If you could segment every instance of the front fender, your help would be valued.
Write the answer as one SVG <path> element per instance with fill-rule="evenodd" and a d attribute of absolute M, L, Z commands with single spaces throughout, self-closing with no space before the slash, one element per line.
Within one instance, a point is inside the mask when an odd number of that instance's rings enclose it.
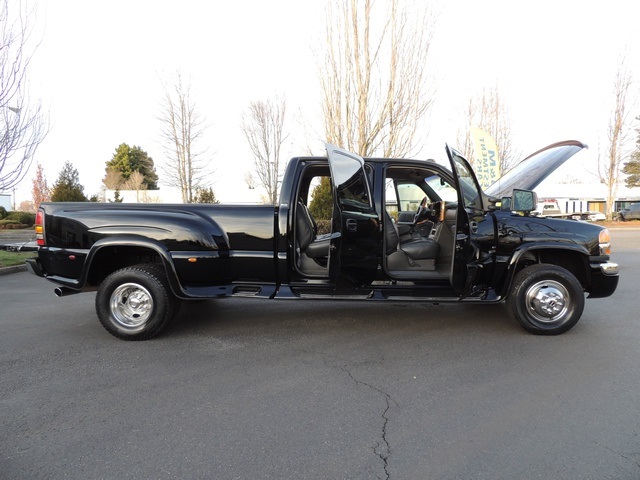
<path fill-rule="evenodd" d="M 514 278 L 518 270 L 520 264 L 530 258 L 539 259 L 541 255 L 550 257 L 560 254 L 560 258 L 569 259 L 572 254 L 574 256 L 570 258 L 580 258 L 580 272 L 572 271 L 572 272 L 583 284 L 585 280 L 583 276 L 588 274 L 588 265 L 589 251 L 583 246 L 558 242 L 551 242 L 542 244 L 534 244 L 522 245 L 514 250 L 508 262 L 507 266 L 506 279 L 500 295 L 502 298 L 506 297 L 511 290 Z M 571 264 L 568 260 L 565 264 Z M 568 268 L 571 272 L 572 269 Z"/>
<path fill-rule="evenodd" d="M 515 265 L 528 253 L 543 251 L 569 251 L 579 253 L 583 255 L 587 258 L 590 254 L 588 250 L 583 246 L 558 242 L 550 242 L 542 244 L 526 244 L 515 248 L 509 261 L 509 268 Z"/>

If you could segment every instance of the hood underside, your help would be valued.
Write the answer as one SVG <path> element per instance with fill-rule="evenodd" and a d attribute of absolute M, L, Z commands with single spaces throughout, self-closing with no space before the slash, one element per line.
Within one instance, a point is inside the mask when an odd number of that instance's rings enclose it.
<path fill-rule="evenodd" d="M 490 196 L 498 198 L 505 196 L 510 196 L 514 189 L 532 190 L 539 185 L 542 181 L 574 155 L 588 146 L 580 141 L 570 140 L 552 144 L 538 151 L 526 158 L 515 167 L 486 189 L 485 193 Z"/>

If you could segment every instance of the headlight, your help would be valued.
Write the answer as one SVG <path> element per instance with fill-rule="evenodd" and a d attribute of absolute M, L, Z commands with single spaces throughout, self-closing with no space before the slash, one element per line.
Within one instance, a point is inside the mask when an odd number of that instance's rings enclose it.
<path fill-rule="evenodd" d="M 610 233 L 608 229 L 603 229 L 599 234 L 599 247 L 601 255 L 611 255 L 611 240 Z"/>

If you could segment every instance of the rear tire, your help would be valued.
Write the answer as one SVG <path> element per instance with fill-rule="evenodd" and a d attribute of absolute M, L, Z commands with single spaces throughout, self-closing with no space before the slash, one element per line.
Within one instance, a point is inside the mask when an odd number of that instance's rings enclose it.
<path fill-rule="evenodd" d="M 507 307 L 521 326 L 531 333 L 543 335 L 555 335 L 564 333 L 573 327 L 581 317 L 584 308 L 585 296 L 581 285 L 574 275 L 564 268 L 548 264 L 537 264 L 525 268 L 516 274 L 512 290 L 507 299 Z"/>
<path fill-rule="evenodd" d="M 153 264 L 141 264 L 118 270 L 109 275 L 101 284 L 96 295 L 96 312 L 101 323 L 106 330 L 116 337 L 125 340 L 146 340 L 156 335 L 174 318 L 178 311 L 180 303 L 171 291 L 164 270 L 161 266 Z"/>

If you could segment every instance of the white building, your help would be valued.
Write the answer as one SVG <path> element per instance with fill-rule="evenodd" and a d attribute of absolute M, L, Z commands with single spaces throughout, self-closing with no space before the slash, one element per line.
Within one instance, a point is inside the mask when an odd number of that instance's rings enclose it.
<path fill-rule="evenodd" d="M 178 188 L 168 187 L 163 187 L 158 190 L 119 190 L 120 197 L 124 203 L 162 203 L 166 204 L 177 203 L 183 203 L 181 192 Z M 240 186 L 231 193 L 226 193 L 225 197 L 219 198 L 216 196 L 221 203 L 244 204 L 264 204 L 264 195 L 261 189 L 251 189 L 243 185 Z M 113 202 L 115 197 L 115 190 L 105 189 L 102 195 L 101 201 L 106 202 Z"/>
<path fill-rule="evenodd" d="M 564 214 L 568 213 L 590 211 L 599 211 L 604 213 L 607 199 L 607 186 L 601 183 L 550 183 L 544 182 L 535 189 L 539 200 L 556 200 Z M 618 211 L 633 203 L 640 202 L 640 188 L 629 188 L 623 183 L 619 183 L 617 186 L 613 211 Z"/>
<path fill-rule="evenodd" d="M 12 198 L 11 194 L 0 194 L 0 206 L 3 207 L 8 211 L 9 211 L 13 210 L 12 205 Z"/>

